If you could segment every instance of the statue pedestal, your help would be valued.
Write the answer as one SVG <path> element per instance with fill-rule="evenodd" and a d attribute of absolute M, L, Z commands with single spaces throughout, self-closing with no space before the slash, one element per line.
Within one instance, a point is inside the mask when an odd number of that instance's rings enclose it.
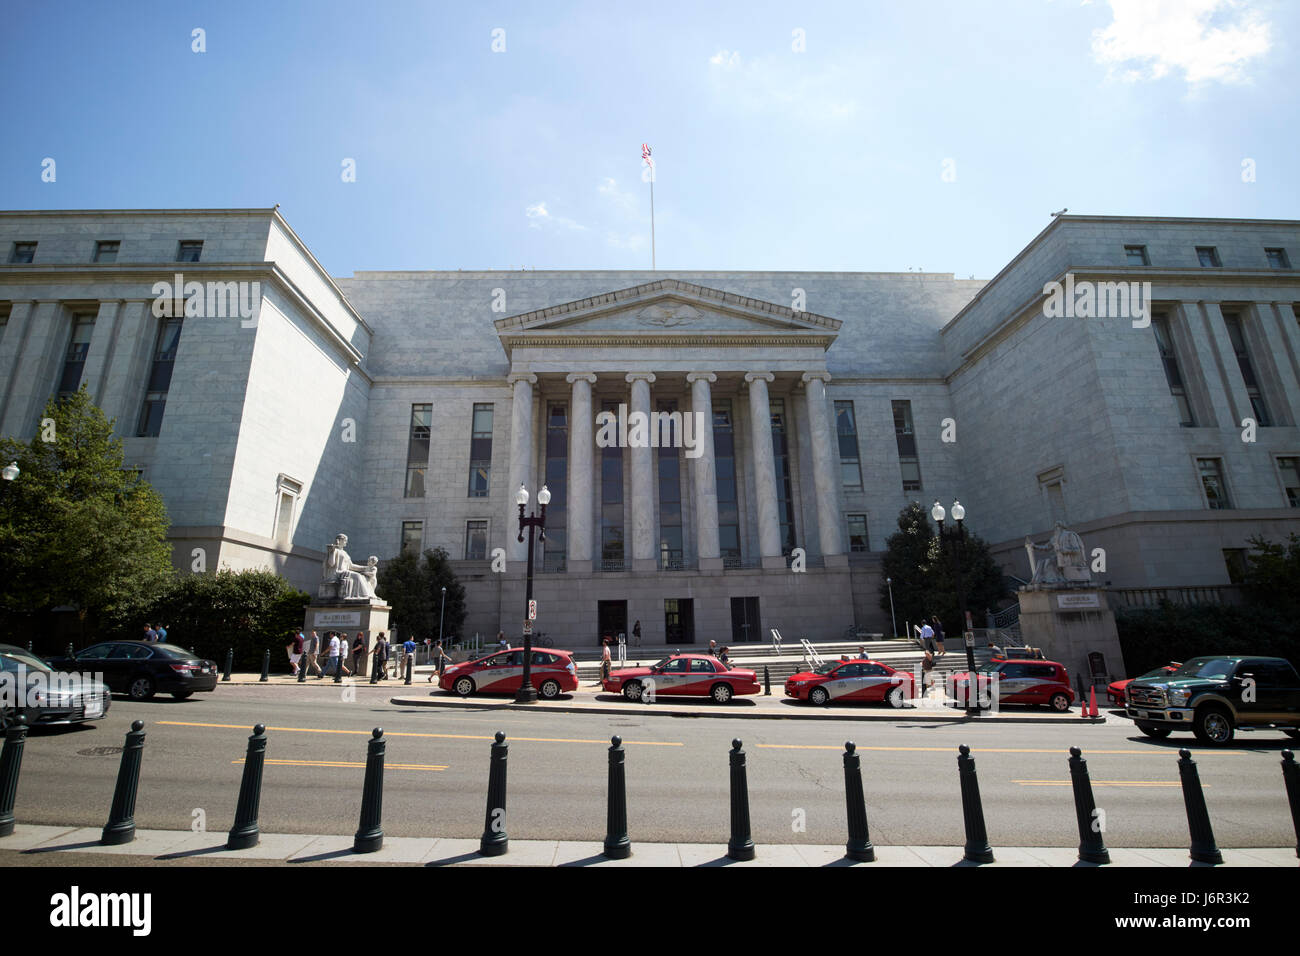
<path fill-rule="evenodd" d="M 1125 674 L 1114 614 L 1109 607 L 1105 592 L 1097 589 L 1061 589 L 1023 590 L 1019 591 L 1021 636 L 1026 645 L 1040 647 L 1046 658 L 1064 664 L 1073 682 L 1076 675 L 1082 676 L 1085 694 L 1092 681 L 1087 654 L 1094 652 L 1103 653 L 1106 671 L 1116 680 Z"/>
<path fill-rule="evenodd" d="M 367 676 L 370 659 L 370 652 L 379 631 L 390 632 L 388 623 L 391 606 L 341 602 L 336 603 L 309 605 L 305 611 L 304 633 L 308 634 L 314 629 L 323 640 L 326 632 L 335 631 L 347 636 L 349 661 L 351 652 L 351 645 L 358 631 L 364 632 L 366 651 L 356 676 Z M 322 668 L 327 656 L 327 646 L 322 648 L 319 659 Z"/>

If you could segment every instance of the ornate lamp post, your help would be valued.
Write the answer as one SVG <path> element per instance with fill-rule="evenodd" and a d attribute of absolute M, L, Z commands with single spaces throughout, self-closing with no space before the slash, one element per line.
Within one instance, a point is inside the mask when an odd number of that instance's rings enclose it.
<path fill-rule="evenodd" d="M 515 699 L 516 703 L 537 703 L 537 690 L 532 686 L 531 673 L 532 643 L 531 623 L 528 618 L 528 611 L 533 598 L 534 528 L 538 529 L 537 540 L 545 541 L 545 525 L 546 507 L 552 497 L 545 484 L 537 496 L 541 514 L 525 515 L 529 494 L 522 482 L 515 498 L 519 508 L 519 532 L 517 540 L 522 543 L 524 539 L 524 529 L 528 528 L 527 579 L 525 609 L 524 660 L 521 685 Z"/>
<path fill-rule="evenodd" d="M 952 515 L 956 522 L 956 529 L 946 529 L 944 524 L 945 510 L 937 499 L 931 510 L 931 516 L 938 526 L 941 548 L 946 548 L 952 555 L 960 618 L 967 661 L 968 672 L 966 710 L 967 716 L 979 716 L 980 706 L 973 648 L 973 636 L 968 636 L 966 629 L 967 610 L 962 578 L 961 555 L 965 540 L 964 525 L 965 508 L 955 499 L 952 508 Z"/>

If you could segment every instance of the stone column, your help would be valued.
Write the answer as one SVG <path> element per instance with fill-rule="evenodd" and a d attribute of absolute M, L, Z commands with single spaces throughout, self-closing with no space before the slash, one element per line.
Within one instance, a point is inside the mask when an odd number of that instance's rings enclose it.
<path fill-rule="evenodd" d="M 566 376 L 566 381 L 572 386 L 570 411 L 567 504 L 567 527 L 568 551 L 566 566 L 568 572 L 588 572 L 592 571 L 593 523 L 593 469 L 594 423 L 592 397 L 592 387 L 598 377 L 592 373 L 573 373 Z"/>
<path fill-rule="evenodd" d="M 699 570 L 716 570 L 722 567 L 719 540 L 716 472 L 712 417 L 711 383 L 716 382 L 717 376 L 711 372 L 694 372 L 687 375 L 692 391 L 692 413 L 697 419 L 696 439 L 699 450 L 699 456 L 690 460 L 696 527 L 695 537 Z"/>
<path fill-rule="evenodd" d="M 1197 425 L 1201 426 L 1234 427 L 1234 410 L 1229 404 L 1229 396 L 1223 377 L 1218 372 L 1215 350 L 1216 339 L 1200 303 L 1193 301 L 1180 301 L 1179 306 L 1196 361 L 1196 367 L 1182 369 L 1184 378 L 1198 376 L 1197 380 L 1204 386 L 1204 402 L 1214 421 L 1203 421 L 1198 409 Z M 1235 360 L 1229 353 L 1233 370 L 1239 374 Z"/>
<path fill-rule="evenodd" d="M 1209 337 L 1219 357 L 1228 403 L 1234 412 L 1228 424 L 1230 428 L 1240 429 L 1242 419 L 1248 416 L 1253 418 L 1254 412 L 1249 400 L 1244 378 L 1237 360 L 1219 302 L 1202 302 L 1206 318 Z"/>
<path fill-rule="evenodd" d="M 92 401 L 98 404 L 102 402 L 105 373 L 111 359 L 116 341 L 116 324 L 120 309 L 120 303 L 111 301 L 100 303 L 82 376 L 82 381 L 86 386 Z"/>
<path fill-rule="evenodd" d="M 651 438 L 649 426 L 651 407 L 650 385 L 657 377 L 651 372 L 635 372 L 626 374 L 626 380 L 631 386 L 628 420 L 628 440 L 631 460 L 632 570 L 654 571 L 658 566 L 657 539 L 655 517 L 654 476 L 653 450 L 650 446 Z M 638 414 L 643 424 L 641 429 L 633 428 Z"/>
<path fill-rule="evenodd" d="M 534 444 L 535 436 L 533 406 L 533 386 L 539 381 L 533 373 L 510 373 L 507 380 L 513 387 L 511 450 L 508 486 L 506 490 L 507 507 L 505 532 L 508 561 L 527 562 L 527 539 L 522 543 L 518 542 L 519 527 L 516 495 L 521 483 L 525 485 L 530 495 L 526 511 L 530 513 L 537 508 L 536 499 L 539 488 L 534 479 Z"/>
<path fill-rule="evenodd" d="M 157 321 L 151 317 L 149 304 L 141 301 L 131 301 L 123 304 L 116 314 L 116 332 L 113 353 L 108 360 L 103 373 L 100 406 L 107 416 L 117 418 L 117 434 L 124 436 L 135 436 L 143 399 L 152 368 L 152 358 L 158 330 Z M 178 351 L 186 349 L 185 334 L 183 329 Z"/>
<path fill-rule="evenodd" d="M 14 301 L 3 334 L 0 334 L 0 420 L 8 421 L 8 407 L 17 377 L 16 371 L 19 367 L 22 347 L 28 332 L 28 326 L 32 319 L 36 303 L 27 301 Z M 18 438 L 17 431 L 6 428 L 3 433 Z"/>
<path fill-rule="evenodd" d="M 752 451 L 754 466 L 760 553 L 763 567 L 782 567 L 785 563 L 781 553 L 780 528 L 777 509 L 774 456 L 771 428 L 771 414 L 768 384 L 775 379 L 771 372 L 750 372 L 745 375 L 745 380 L 749 385 L 749 404 Z"/>
<path fill-rule="evenodd" d="M 847 565 L 847 558 L 844 553 L 837 493 L 837 455 L 829 421 L 825 383 L 830 380 L 829 372 L 804 373 L 801 380 L 804 384 L 813 475 L 816 496 L 820 547 L 826 567 Z"/>
<path fill-rule="evenodd" d="M 1260 302 L 1253 305 L 1261 336 L 1266 344 L 1267 352 L 1272 358 L 1281 392 L 1278 398 L 1282 400 L 1285 408 L 1276 408 L 1277 400 L 1273 401 L 1270 406 L 1277 424 L 1287 423 L 1296 424 L 1295 416 L 1300 413 L 1300 376 L 1294 363 L 1288 356 L 1300 355 L 1300 327 L 1290 303 L 1273 302 L 1269 303 Z"/>
<path fill-rule="evenodd" d="M 34 304 L 28 314 L 28 332 L 19 352 L 14 376 L 11 380 L 0 434 L 28 441 L 37 429 L 44 406 L 56 389 L 63 366 L 71 325 L 68 314 L 58 302 L 45 301 Z M 13 333 L 16 339 L 21 327 L 6 330 L 6 339 Z"/>

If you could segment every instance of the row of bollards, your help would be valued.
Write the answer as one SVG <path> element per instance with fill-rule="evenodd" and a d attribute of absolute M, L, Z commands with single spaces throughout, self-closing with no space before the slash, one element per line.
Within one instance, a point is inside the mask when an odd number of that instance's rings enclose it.
<path fill-rule="evenodd" d="M 146 734 L 142 720 L 135 720 L 125 738 L 108 821 L 101 834 L 101 845 L 122 845 L 135 838 L 134 815 Z M 267 741 L 265 725 L 257 724 L 249 738 L 235 816 L 226 845 L 229 850 L 249 849 L 260 842 L 259 808 Z M 382 728 L 375 728 L 368 743 L 359 826 L 354 838 L 354 853 L 374 852 L 383 848 L 382 799 L 386 746 Z M 496 857 L 507 852 L 509 843 L 506 825 L 508 746 L 504 732 L 497 732 L 491 745 L 487 801 L 479 854 Z M 1079 837 L 1078 860 L 1094 864 L 1109 864 L 1087 765 L 1078 746 L 1069 748 L 1069 764 Z M 1181 749 L 1178 764 L 1190 836 L 1190 858 L 1197 863 L 1220 864 L 1224 861 L 1215 841 L 1196 764 L 1187 749 Z M 611 859 L 625 859 L 632 854 L 627 818 L 626 756 L 620 736 L 613 736 L 608 753 L 607 826 L 602 854 Z M 857 862 L 873 862 L 876 858 L 869 832 L 860 758 L 853 741 L 847 741 L 843 756 L 847 825 L 846 857 Z M 960 745 L 957 759 L 965 833 L 964 861 L 991 864 L 995 857 L 987 837 L 975 763 L 968 745 Z M 729 753 L 730 789 L 730 829 L 727 857 L 741 862 L 756 859 L 756 849 L 751 835 L 746 756 L 740 739 L 734 739 Z M 25 718 L 19 713 L 6 729 L 0 757 L 0 838 L 14 832 L 14 809 L 27 730 Z M 1282 769 L 1300 858 L 1300 768 L 1290 750 L 1282 750 Z"/>

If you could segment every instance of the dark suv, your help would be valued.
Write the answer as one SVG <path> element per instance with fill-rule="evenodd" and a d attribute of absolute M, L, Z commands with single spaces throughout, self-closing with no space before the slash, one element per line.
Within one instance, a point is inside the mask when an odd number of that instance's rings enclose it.
<path fill-rule="evenodd" d="M 1235 730 L 1278 728 L 1293 738 L 1300 737 L 1300 680 L 1294 667 L 1286 659 L 1238 655 L 1216 655 L 1192 658 L 1167 675 L 1141 677 L 1128 685 L 1126 713 L 1146 737 L 1165 738 L 1173 731 L 1192 731 L 1201 742 L 1223 746 L 1233 739 Z"/>

